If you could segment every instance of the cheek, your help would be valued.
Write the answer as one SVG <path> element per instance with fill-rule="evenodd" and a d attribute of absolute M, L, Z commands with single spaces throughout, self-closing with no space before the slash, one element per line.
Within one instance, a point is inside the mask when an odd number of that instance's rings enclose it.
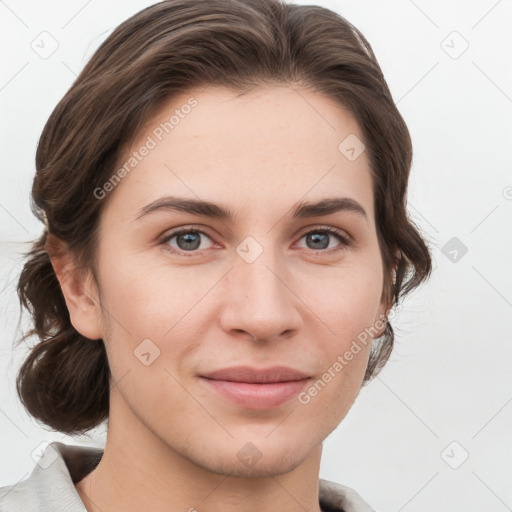
<path fill-rule="evenodd" d="M 374 324 L 379 312 L 383 276 L 380 261 L 368 261 L 368 263 L 359 262 L 349 263 L 339 268 L 327 268 L 321 272 L 317 271 L 312 274 L 302 278 L 300 288 L 299 295 L 308 306 L 322 321 L 339 342 L 344 343 L 357 336 L 360 332 Z"/>
<path fill-rule="evenodd" d="M 201 273 L 192 267 L 172 268 L 167 264 L 149 265 L 126 258 L 103 275 L 102 300 L 104 307 L 104 323 L 108 322 L 110 335 L 106 342 L 106 347 L 113 377 L 118 381 L 129 372 L 130 379 L 123 380 L 125 386 L 134 379 L 138 383 L 132 394 L 127 390 L 131 401 L 137 401 L 137 389 L 146 391 L 163 399 L 171 388 L 176 396 L 180 396 L 180 388 L 171 376 L 181 379 L 183 367 L 190 352 L 196 351 L 205 336 L 204 330 L 208 325 L 211 312 L 208 308 L 208 293 L 219 279 L 217 275 Z"/>
<path fill-rule="evenodd" d="M 352 386 L 356 394 L 364 376 L 374 336 L 382 330 L 382 324 L 379 315 L 382 286 L 382 271 L 378 263 L 345 268 L 335 276 L 333 272 L 320 281 L 324 285 L 313 287 L 311 282 L 304 282 L 302 287 L 304 300 L 311 308 L 309 321 L 319 326 L 318 317 L 322 322 L 322 326 L 328 329 L 321 329 L 325 334 L 319 341 L 318 349 L 321 354 L 324 371 L 321 379 L 330 386 L 332 393 L 346 393 Z"/>
<path fill-rule="evenodd" d="M 201 329 L 208 330 L 208 321 L 214 322 L 220 313 L 219 308 L 229 300 L 229 289 L 219 284 L 219 279 L 226 271 L 225 266 L 216 267 L 214 262 L 204 266 L 171 264 L 162 256 L 154 259 L 146 257 L 141 253 L 124 256 L 121 261 L 115 262 L 104 260 L 100 279 L 102 283 L 102 303 L 113 331 L 112 342 L 121 347 L 130 346 L 132 352 L 144 339 L 150 339 L 163 351 L 172 340 L 172 354 L 191 350 L 192 339 L 201 340 Z M 290 288 L 298 298 L 294 306 L 300 311 L 304 321 L 304 336 L 309 339 L 319 338 L 320 345 L 313 349 L 325 365 L 329 365 L 349 348 L 352 341 L 374 324 L 379 306 L 382 284 L 382 271 L 378 254 L 360 255 L 354 253 L 337 266 L 308 263 L 296 269 L 289 269 L 287 280 Z M 354 360 L 364 359 L 366 346 L 362 345 L 359 357 Z"/>
<path fill-rule="evenodd" d="M 344 273 L 344 278 L 325 287 L 323 293 L 317 292 L 309 296 L 315 313 L 330 330 L 322 329 L 326 334 L 318 340 L 316 350 L 322 361 L 320 374 L 302 394 L 298 401 L 310 411 L 316 411 L 312 415 L 324 414 L 326 424 L 333 428 L 345 416 L 352 405 L 361 387 L 368 362 L 379 308 L 381 289 L 379 272 L 370 272 L 366 274 L 354 271 Z"/>
<path fill-rule="evenodd" d="M 104 309 L 104 322 L 108 322 L 111 335 L 105 342 L 113 379 L 121 384 L 117 389 L 135 410 L 148 410 L 148 418 L 153 414 L 150 410 L 152 405 L 166 403 L 173 396 L 173 411 L 178 413 L 187 405 L 187 395 L 172 377 L 181 378 L 177 371 L 180 362 L 187 352 L 194 349 L 196 345 L 192 340 L 201 338 L 196 333 L 197 327 L 192 323 L 194 307 L 200 302 L 201 290 L 207 290 L 212 286 L 207 283 L 191 286 L 190 276 L 178 271 L 172 273 L 168 268 L 154 267 L 126 258 L 108 272 L 103 273 L 102 302 Z"/>
<path fill-rule="evenodd" d="M 149 264 L 140 258 L 126 258 L 103 277 L 105 307 L 133 337 L 162 337 L 177 324 L 186 321 L 186 315 L 193 315 L 193 311 L 219 278 L 212 273 L 199 272 L 195 266 L 173 267 L 164 261 L 156 264 Z"/>

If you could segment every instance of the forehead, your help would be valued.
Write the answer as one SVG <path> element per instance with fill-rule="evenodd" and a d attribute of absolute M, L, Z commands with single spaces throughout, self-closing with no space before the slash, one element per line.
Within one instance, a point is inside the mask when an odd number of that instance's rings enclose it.
<path fill-rule="evenodd" d="M 223 204 L 235 210 L 259 210 L 261 216 L 274 205 L 291 206 L 300 200 L 317 200 L 325 197 L 348 196 L 363 204 L 369 216 L 373 217 L 373 195 L 368 155 L 364 148 L 361 128 L 348 110 L 322 94 L 293 86 L 269 85 L 258 87 L 243 94 L 221 87 L 205 87 L 193 89 L 168 101 L 145 124 L 131 145 L 121 156 L 118 166 L 128 170 L 109 198 L 107 208 L 114 209 L 125 217 L 132 217 L 146 204 L 166 194 L 197 198 Z M 348 148 L 356 150 L 347 155 Z"/>

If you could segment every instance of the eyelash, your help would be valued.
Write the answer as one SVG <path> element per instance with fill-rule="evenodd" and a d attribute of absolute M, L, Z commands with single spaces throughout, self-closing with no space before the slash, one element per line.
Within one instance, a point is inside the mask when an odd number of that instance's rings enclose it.
<path fill-rule="evenodd" d="M 345 249 L 351 245 L 351 241 L 341 231 L 331 227 L 326 226 L 322 226 L 306 232 L 301 235 L 300 239 L 309 234 L 316 233 L 324 233 L 335 236 L 339 239 L 340 243 L 339 247 L 329 249 L 311 250 L 314 254 L 331 254 Z M 205 236 L 213 241 L 212 237 L 200 229 L 192 227 L 177 230 L 170 233 L 162 239 L 160 243 L 166 251 L 176 255 L 182 255 L 186 257 L 190 257 L 203 254 L 200 250 L 188 251 L 182 251 L 172 248 L 167 244 L 170 240 L 180 235 L 191 233 L 198 233 Z"/>

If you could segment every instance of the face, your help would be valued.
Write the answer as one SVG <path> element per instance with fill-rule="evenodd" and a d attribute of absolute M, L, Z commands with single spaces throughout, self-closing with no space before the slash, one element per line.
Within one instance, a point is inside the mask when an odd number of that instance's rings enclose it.
<path fill-rule="evenodd" d="M 352 116 L 344 109 L 317 92 L 270 84 L 240 96 L 224 88 L 198 88 L 167 103 L 145 126 L 119 163 L 129 171 L 106 196 L 100 227 L 97 265 L 99 336 L 104 339 L 113 378 L 110 425 L 132 425 L 196 465 L 227 475 L 282 474 L 299 465 L 344 418 L 359 392 L 373 340 L 362 335 L 374 326 L 385 309 L 381 301 L 383 272 L 374 219 L 372 184 L 368 155 L 361 151 L 362 131 Z M 260 371 L 282 366 L 301 374 L 289 374 L 282 369 L 273 373 L 274 384 L 254 383 L 254 373 L 211 374 L 238 366 Z M 176 198 L 214 203 L 213 213 L 205 207 L 189 211 L 170 204 Z M 302 209 L 302 215 L 295 214 L 300 205 L 343 199 L 335 209 Z M 246 455 L 261 457 L 256 465 L 246 463 Z M 75 327 L 85 329 L 75 317 Z"/>

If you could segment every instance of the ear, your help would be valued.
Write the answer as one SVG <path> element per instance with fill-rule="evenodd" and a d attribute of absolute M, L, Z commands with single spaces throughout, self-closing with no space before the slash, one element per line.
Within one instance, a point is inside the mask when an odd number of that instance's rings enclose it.
<path fill-rule="evenodd" d="M 65 243 L 49 233 L 45 249 L 50 257 L 51 262 L 63 293 L 70 316 L 71 322 L 74 328 L 85 337 L 91 339 L 99 339 L 103 338 L 101 308 L 98 290 L 91 271 L 87 269 L 81 269 L 77 267 L 72 254 Z"/>
<path fill-rule="evenodd" d="M 373 337 L 374 339 L 378 338 L 383 335 L 385 331 L 387 323 L 388 306 L 382 301 L 379 308 L 378 313 L 376 317 L 374 322 L 374 326 L 379 332 Z"/>
<path fill-rule="evenodd" d="M 384 299 L 384 295 L 383 296 L 379 308 L 377 316 L 374 321 L 374 325 L 379 331 L 377 335 L 373 338 L 378 338 L 384 334 L 387 324 L 388 320 L 387 319 L 390 311 L 393 305 L 392 300 L 388 304 Z M 398 266 L 397 262 L 393 269 L 392 274 L 392 278 L 393 286 L 396 282 L 396 275 Z"/>

